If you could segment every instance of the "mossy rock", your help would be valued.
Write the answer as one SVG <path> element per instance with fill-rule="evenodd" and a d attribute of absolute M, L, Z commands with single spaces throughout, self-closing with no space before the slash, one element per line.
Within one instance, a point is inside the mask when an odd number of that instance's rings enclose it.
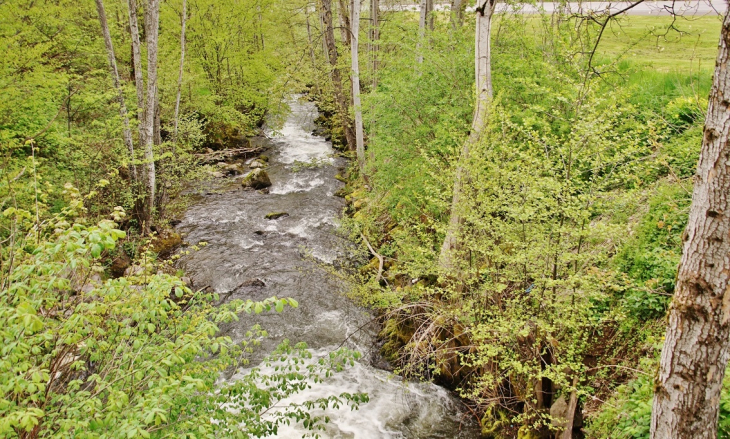
<path fill-rule="evenodd" d="M 257 168 L 252 171 L 242 179 L 241 183 L 243 187 L 250 187 L 254 189 L 261 189 L 266 188 L 272 185 L 271 181 L 267 173 L 262 168 Z"/>
<path fill-rule="evenodd" d="M 273 212 L 265 215 L 265 219 L 270 220 L 275 220 L 283 217 L 287 217 L 290 215 L 286 212 Z"/>
<path fill-rule="evenodd" d="M 335 179 L 342 182 L 347 183 L 347 178 L 338 173 L 338 174 L 335 175 Z"/>
<path fill-rule="evenodd" d="M 176 248 L 182 244 L 182 238 L 180 234 L 175 232 L 165 230 L 158 234 L 152 241 L 151 246 L 151 250 L 158 254 L 158 257 L 164 258 L 170 255 Z"/>
<path fill-rule="evenodd" d="M 259 160 L 262 162 L 267 163 L 269 162 L 269 157 L 266 155 L 263 154 L 259 156 L 258 159 Z"/>

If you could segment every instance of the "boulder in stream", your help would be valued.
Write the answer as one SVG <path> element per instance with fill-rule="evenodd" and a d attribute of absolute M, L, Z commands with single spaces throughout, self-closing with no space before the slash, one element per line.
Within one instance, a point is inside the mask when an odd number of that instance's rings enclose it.
<path fill-rule="evenodd" d="M 250 187 L 254 189 L 262 189 L 268 187 L 272 185 L 271 181 L 267 173 L 262 168 L 257 168 L 252 171 L 242 179 L 242 187 Z"/>
<path fill-rule="evenodd" d="M 287 217 L 290 215 L 286 212 L 272 212 L 265 215 L 265 219 L 270 220 L 275 220 L 283 217 Z"/>
<path fill-rule="evenodd" d="M 266 164 L 258 159 L 254 159 L 249 165 L 250 168 L 253 169 L 262 168 L 266 167 Z"/>

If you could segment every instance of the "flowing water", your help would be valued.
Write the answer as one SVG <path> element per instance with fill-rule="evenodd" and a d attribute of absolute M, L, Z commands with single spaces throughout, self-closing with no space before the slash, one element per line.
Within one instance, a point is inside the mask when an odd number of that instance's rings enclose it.
<path fill-rule="evenodd" d="M 322 267 L 347 257 L 349 243 L 335 232 L 345 202 L 333 193 L 343 185 L 334 178 L 339 169 L 347 165 L 343 159 L 335 157 L 330 143 L 312 133 L 317 112 L 313 104 L 295 99 L 290 104 L 291 112 L 282 128 L 265 141 L 270 162 L 267 171 L 273 184 L 267 192 L 241 190 L 239 178 L 223 180 L 189 209 L 178 227 L 189 243 L 208 242 L 206 246 L 184 258 L 181 264 L 198 288 L 207 285 L 226 298 L 260 300 L 272 296 L 296 298 L 300 305 L 298 309 L 286 308 L 283 312 L 244 317 L 238 322 L 222 329 L 235 340 L 241 339 L 252 324 L 258 323 L 270 334 L 261 347 L 263 351 L 269 351 L 286 337 L 293 342 L 305 341 L 316 356 L 325 355 L 342 344 L 363 353 L 363 359 L 354 366 L 291 398 L 291 402 L 300 402 L 345 392 L 366 392 L 371 401 L 352 412 L 348 407 L 326 411 L 331 420 L 322 438 L 474 438 L 480 435 L 473 418 L 462 412 L 459 403 L 444 389 L 430 383 L 407 383 L 391 373 L 371 366 L 382 362 L 377 353 L 370 313 L 342 295 L 344 284 Z M 297 438 L 306 432 L 300 425 L 281 427 L 278 438 Z M 275 220 L 265 220 L 266 213 L 285 212 L 289 215 Z M 225 379 L 237 379 L 235 374 Z M 252 363 L 262 360 L 257 356 Z"/>

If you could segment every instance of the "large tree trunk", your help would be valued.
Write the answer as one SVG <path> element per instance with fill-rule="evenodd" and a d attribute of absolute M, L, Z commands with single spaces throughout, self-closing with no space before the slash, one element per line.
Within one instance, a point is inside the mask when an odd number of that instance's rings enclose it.
<path fill-rule="evenodd" d="M 187 0 L 183 0 L 182 11 L 180 44 L 181 42 L 181 53 L 179 70 L 175 108 L 174 113 L 173 144 L 174 149 L 177 141 L 179 116 L 179 112 L 181 97 L 182 85 L 184 68 L 185 50 L 186 42 L 185 38 L 187 9 Z"/>
<path fill-rule="evenodd" d="M 119 105 L 119 112 L 124 124 L 123 133 L 123 141 L 129 152 L 130 156 L 130 168 L 133 180 L 136 181 L 137 177 L 136 167 L 134 163 L 135 155 L 133 142 L 128 115 L 123 92 L 120 81 L 114 50 L 112 41 L 102 0 L 96 0 L 96 5 L 109 62 L 111 74 L 114 86 L 117 92 Z"/>
<path fill-rule="evenodd" d="M 350 150 L 356 148 L 356 143 L 355 134 L 351 124 L 348 109 L 347 98 L 343 90 L 342 79 L 341 73 L 338 66 L 338 57 L 332 21 L 332 15 L 331 0 L 320 0 L 320 4 L 322 11 L 321 15 L 323 23 L 324 38 L 326 42 L 326 47 L 331 70 L 330 74 L 333 85 L 333 89 L 337 110 L 341 123 L 346 142 Z"/>
<path fill-rule="evenodd" d="M 456 168 L 450 216 L 445 238 L 442 246 L 439 258 L 439 266 L 445 271 L 457 269 L 453 255 L 460 248 L 459 237 L 460 229 L 463 222 L 463 216 L 461 212 L 461 200 L 465 182 L 468 178 L 466 167 L 472 145 L 478 142 L 487 119 L 489 108 L 493 93 L 491 75 L 491 58 L 490 45 L 491 23 L 496 0 L 480 0 L 476 9 L 475 56 L 475 77 L 477 97 L 470 134 L 464 143 Z"/>
<path fill-rule="evenodd" d="M 356 153 L 361 176 L 365 176 L 365 160 L 364 145 L 363 120 L 360 93 L 359 66 L 359 31 L 360 9 L 361 9 L 360 0 L 352 0 L 352 19 L 351 23 L 352 35 L 351 55 L 352 73 L 351 79 L 355 121 L 356 147 Z"/>
<path fill-rule="evenodd" d="M 134 69 L 134 75 L 137 98 L 137 102 L 138 118 L 141 119 L 143 118 L 142 112 L 144 107 L 144 88 L 141 58 L 141 44 L 139 34 L 136 0 L 128 0 L 130 27 L 130 33 L 132 44 L 132 57 Z M 140 137 L 140 142 L 142 141 Z"/>
<path fill-rule="evenodd" d="M 159 18 L 159 0 L 148 0 L 145 17 L 147 52 L 147 83 L 145 100 L 144 117 L 140 129 L 141 139 L 144 139 L 144 157 L 146 173 L 145 186 L 146 191 L 142 219 L 144 232 L 148 233 L 150 229 L 155 205 L 156 181 L 154 152 L 157 99 L 157 65 Z"/>
<path fill-rule="evenodd" d="M 379 38 L 379 33 L 380 5 L 379 0 L 371 0 L 371 7 L 370 11 L 371 21 L 371 30 L 370 37 L 371 45 L 370 49 L 372 60 L 371 68 L 372 72 L 372 90 L 375 91 L 378 84 L 378 78 L 377 74 L 379 66 L 378 58 L 379 46 L 378 42 Z"/>
<path fill-rule="evenodd" d="M 675 292 L 670 312 L 653 405 L 651 435 L 652 439 L 716 439 L 720 396 L 725 369 L 730 355 L 730 187 L 730 68 L 730 15 L 726 14 L 721 31 L 717 61 L 704 129 L 702 146 L 695 180 L 688 224 L 684 234 L 685 239 Z"/>

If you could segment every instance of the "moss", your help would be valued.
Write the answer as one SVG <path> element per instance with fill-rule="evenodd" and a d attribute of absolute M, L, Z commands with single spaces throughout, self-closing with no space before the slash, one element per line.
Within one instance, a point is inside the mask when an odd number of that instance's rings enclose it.
<path fill-rule="evenodd" d="M 269 220 L 273 220 L 288 216 L 290 215 L 286 212 L 272 212 L 265 215 L 265 219 Z"/>

